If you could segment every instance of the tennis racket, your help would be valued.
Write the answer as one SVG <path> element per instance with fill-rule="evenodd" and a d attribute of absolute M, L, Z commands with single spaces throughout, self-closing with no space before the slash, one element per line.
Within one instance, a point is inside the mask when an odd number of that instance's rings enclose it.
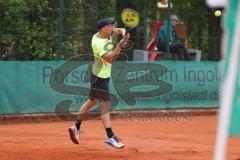
<path fill-rule="evenodd" d="M 131 30 L 132 30 L 138 26 L 139 22 L 140 21 L 138 12 L 132 9 L 127 8 L 123 10 L 122 9 L 121 15 L 121 19 L 124 25 L 125 25 L 126 33 L 126 34 L 131 32 Z M 128 41 L 127 45 L 122 49 L 122 52 L 126 52 L 125 53 L 133 47 L 133 43 L 132 41 Z"/>

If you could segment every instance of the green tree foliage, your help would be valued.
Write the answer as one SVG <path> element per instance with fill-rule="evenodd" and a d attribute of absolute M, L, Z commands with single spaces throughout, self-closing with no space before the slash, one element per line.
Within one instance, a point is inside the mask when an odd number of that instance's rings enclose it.
<path fill-rule="evenodd" d="M 26 60 L 32 60 L 43 59 L 41 60 L 55 59 L 57 58 L 56 51 L 57 47 L 56 44 L 58 33 L 58 22 L 59 18 L 58 14 L 59 6 L 58 1 L 52 0 L 39 1 L 35 0 L 0 0 L 0 13 L 1 17 L 0 26 L 1 37 L 0 38 L 1 46 L 1 50 L 0 50 L 2 54 L 8 54 L 9 59 Z M 71 56 L 74 52 L 78 46 L 77 41 L 73 40 L 71 36 L 63 34 L 63 40 L 62 45 L 63 53 L 62 58 L 65 56 Z M 77 20 L 73 25 L 73 19 L 65 22 L 72 26 L 79 23 Z"/>

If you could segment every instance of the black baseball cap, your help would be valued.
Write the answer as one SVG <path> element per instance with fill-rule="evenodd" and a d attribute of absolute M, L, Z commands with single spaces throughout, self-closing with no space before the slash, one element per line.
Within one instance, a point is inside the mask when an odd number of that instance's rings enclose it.
<path fill-rule="evenodd" d="M 100 29 L 105 26 L 110 24 L 114 24 L 115 23 L 115 19 L 113 18 L 105 18 L 103 19 L 99 19 L 101 20 L 97 21 L 96 27 L 98 28 L 96 29 Z"/>

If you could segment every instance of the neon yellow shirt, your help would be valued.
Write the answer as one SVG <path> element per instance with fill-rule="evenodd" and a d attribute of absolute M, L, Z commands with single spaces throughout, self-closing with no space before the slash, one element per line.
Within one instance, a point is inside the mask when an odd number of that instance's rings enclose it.
<path fill-rule="evenodd" d="M 92 73 L 98 77 L 103 78 L 109 78 L 111 73 L 111 68 L 112 64 L 110 63 L 109 63 L 102 58 L 103 55 L 111 50 L 112 50 L 113 45 L 112 43 L 112 39 L 110 38 L 111 39 L 105 38 L 107 39 L 98 38 L 98 33 L 97 33 L 92 36 L 92 41 L 91 45 L 93 50 L 94 56 L 94 63 L 92 67 Z"/>

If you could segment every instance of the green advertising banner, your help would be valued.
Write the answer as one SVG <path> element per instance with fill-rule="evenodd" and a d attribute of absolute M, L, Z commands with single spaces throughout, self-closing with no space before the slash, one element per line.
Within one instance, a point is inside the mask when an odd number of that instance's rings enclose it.
<path fill-rule="evenodd" d="M 172 108 L 199 108 L 218 107 L 219 89 L 219 85 L 223 78 L 219 62 L 210 62 L 158 61 L 149 63 L 137 62 L 120 61 L 113 64 L 111 80 L 110 81 L 110 91 L 113 105 L 112 110 L 119 110 L 161 109 Z M 0 96 L 0 114 L 44 113 L 47 112 L 56 112 L 57 108 L 61 110 L 65 110 L 64 106 L 70 105 L 69 111 L 77 111 L 81 105 L 88 97 L 89 89 L 90 85 L 89 80 L 91 65 L 91 61 L 0 61 L 0 85 L 1 89 Z"/>

